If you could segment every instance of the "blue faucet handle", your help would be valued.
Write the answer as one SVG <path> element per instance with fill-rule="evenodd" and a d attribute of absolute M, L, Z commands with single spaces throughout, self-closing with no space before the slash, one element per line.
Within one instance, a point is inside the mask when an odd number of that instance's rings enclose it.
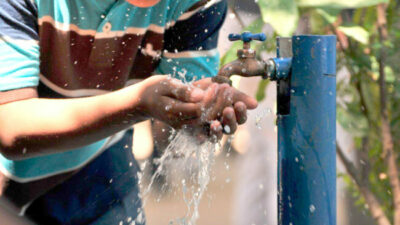
<path fill-rule="evenodd" d="M 241 34 L 229 34 L 228 39 L 231 41 L 235 41 L 242 40 L 244 42 L 249 42 L 253 40 L 264 41 L 266 40 L 266 35 L 263 33 L 253 34 L 250 32 L 244 32 Z"/>

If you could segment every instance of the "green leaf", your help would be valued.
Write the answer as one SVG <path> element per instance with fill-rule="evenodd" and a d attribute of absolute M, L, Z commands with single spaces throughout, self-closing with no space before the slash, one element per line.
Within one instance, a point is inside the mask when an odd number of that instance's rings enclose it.
<path fill-rule="evenodd" d="M 341 9 L 323 8 L 318 8 L 317 7 L 316 12 L 324 18 L 327 22 L 331 24 L 335 22 L 337 19 L 338 14 L 340 13 Z"/>
<path fill-rule="evenodd" d="M 353 8 L 359 8 L 371 6 L 376 5 L 380 3 L 387 3 L 390 1 L 388 0 L 297 0 L 297 5 L 300 7 L 315 7 L 334 8 L 338 9 Z"/>
<path fill-rule="evenodd" d="M 339 26 L 338 29 L 348 36 L 363 44 L 368 44 L 369 40 L 369 34 L 365 29 L 360 26 Z"/>
<path fill-rule="evenodd" d="M 361 93 L 364 99 L 365 103 L 365 105 L 369 114 L 368 116 L 372 122 L 377 122 L 372 118 L 379 118 L 380 113 L 379 106 L 379 87 L 375 81 L 369 78 L 366 78 L 369 76 L 366 74 L 362 75 L 361 74 L 360 83 Z"/>
<path fill-rule="evenodd" d="M 264 79 L 259 82 L 258 87 L 256 94 L 256 100 L 259 102 L 265 99 L 266 95 L 265 97 L 265 90 L 267 87 L 269 83 L 269 80 L 268 79 Z"/>
<path fill-rule="evenodd" d="M 385 81 L 390 83 L 394 83 L 396 80 L 396 76 L 391 66 L 386 65 L 384 69 L 385 73 Z M 379 64 L 375 56 L 372 56 L 370 57 L 371 61 L 371 71 L 374 75 L 374 78 L 377 80 L 379 77 Z"/>
<path fill-rule="evenodd" d="M 262 17 L 265 23 L 269 23 L 273 27 L 277 34 L 284 36 L 291 36 L 296 29 L 299 17 L 299 14 L 296 2 L 295 0 L 258 0 L 258 4 L 259 4 Z"/>
<path fill-rule="evenodd" d="M 337 111 L 337 120 L 341 125 L 342 127 L 353 135 L 353 137 L 359 137 L 363 136 L 367 133 L 368 129 L 368 122 L 364 116 L 362 114 L 360 110 L 359 104 L 355 103 L 350 104 L 350 103 L 343 107 L 339 105 L 338 104 Z"/>
<path fill-rule="evenodd" d="M 393 83 L 395 82 L 396 78 L 396 77 L 391 67 L 389 66 L 385 66 L 384 70 L 385 72 L 385 76 L 386 74 L 385 78 L 386 82 Z"/>

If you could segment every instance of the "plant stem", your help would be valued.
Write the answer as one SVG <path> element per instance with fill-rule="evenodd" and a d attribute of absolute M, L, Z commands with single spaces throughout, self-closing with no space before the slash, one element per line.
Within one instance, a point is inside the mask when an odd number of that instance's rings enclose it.
<path fill-rule="evenodd" d="M 380 50 L 378 58 L 379 68 L 379 79 L 380 99 L 381 109 L 380 107 L 381 121 L 381 134 L 382 138 L 383 152 L 387 165 L 388 175 L 393 194 L 394 212 L 394 225 L 400 225 L 400 183 L 398 170 L 396 162 L 397 156 L 394 150 L 393 137 L 392 137 L 387 106 L 386 104 L 387 100 L 386 86 L 385 75 L 385 70 L 386 52 L 384 46 L 384 42 L 388 41 L 388 35 L 386 15 L 387 4 L 382 3 L 377 6 L 377 23 L 379 35 L 379 39 L 383 46 Z"/>
<path fill-rule="evenodd" d="M 343 150 L 339 146 L 337 142 L 336 147 L 337 154 L 344 165 L 348 173 L 355 183 L 357 187 L 365 199 L 365 200 L 368 205 L 369 210 L 373 218 L 377 223 L 379 225 L 390 225 L 390 221 L 385 214 L 380 203 L 375 195 L 371 190 L 368 182 L 362 181 L 360 172 L 356 168 L 352 162 L 345 156 Z"/>

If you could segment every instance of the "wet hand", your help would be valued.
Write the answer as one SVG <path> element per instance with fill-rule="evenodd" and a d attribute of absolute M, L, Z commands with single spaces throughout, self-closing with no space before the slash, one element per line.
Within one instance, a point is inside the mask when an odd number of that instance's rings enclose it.
<path fill-rule="evenodd" d="M 210 133 L 218 137 L 218 138 L 222 137 L 222 133 L 232 134 L 237 130 L 237 125 L 245 123 L 247 119 L 247 110 L 255 109 L 257 106 L 257 101 L 253 98 L 226 84 L 221 84 L 213 83 L 209 77 L 193 83 L 193 86 L 203 89 L 205 93 L 203 98 L 200 103 L 202 106 L 202 121 L 210 123 Z"/>
<path fill-rule="evenodd" d="M 170 125 L 175 128 L 179 128 L 185 124 L 192 124 L 198 122 L 201 115 L 201 104 L 198 104 L 204 99 L 204 92 L 202 89 L 185 84 L 178 80 L 165 76 L 153 76 L 143 81 L 143 87 L 140 100 L 140 107 L 145 114 L 162 121 Z"/>

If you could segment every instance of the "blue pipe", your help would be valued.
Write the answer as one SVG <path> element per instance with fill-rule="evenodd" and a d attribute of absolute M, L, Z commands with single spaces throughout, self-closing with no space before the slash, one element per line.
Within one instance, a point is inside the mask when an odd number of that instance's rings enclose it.
<path fill-rule="evenodd" d="M 291 72 L 287 81 L 278 81 L 278 106 L 278 135 L 278 220 L 280 225 L 336 225 L 336 135 L 336 36 L 320 36 L 302 35 L 291 38 L 292 50 Z M 285 49 L 277 48 L 278 57 L 291 57 L 281 55 Z"/>

